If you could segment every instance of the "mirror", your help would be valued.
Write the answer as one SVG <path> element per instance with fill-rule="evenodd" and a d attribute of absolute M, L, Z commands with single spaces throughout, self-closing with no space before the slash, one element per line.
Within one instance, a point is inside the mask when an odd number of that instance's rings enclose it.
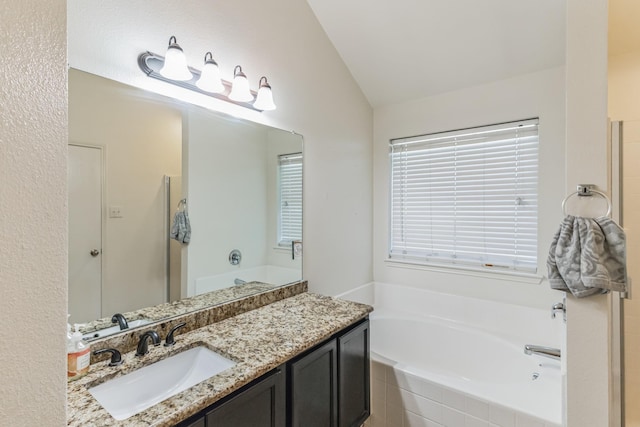
<path fill-rule="evenodd" d="M 142 315 L 147 307 L 168 304 L 178 310 L 173 316 L 198 307 L 192 300 L 201 298 L 205 305 L 216 304 L 301 280 L 302 180 L 302 136 L 293 133 L 234 118 L 80 71 L 71 69 L 69 75 L 69 308 L 72 323 L 91 322 L 87 331 L 113 326 L 110 316 L 123 312 L 128 320 L 159 321 Z M 175 219 L 188 219 L 191 233 L 187 244 L 169 238 Z M 179 233 L 177 239 L 184 239 L 184 233 Z M 189 297 L 189 304 L 180 303 Z"/>

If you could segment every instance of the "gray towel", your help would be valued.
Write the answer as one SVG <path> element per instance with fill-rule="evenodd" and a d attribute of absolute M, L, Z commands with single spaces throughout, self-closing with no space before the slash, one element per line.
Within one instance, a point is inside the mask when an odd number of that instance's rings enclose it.
<path fill-rule="evenodd" d="M 551 288 L 570 292 L 577 297 L 584 297 L 599 293 L 605 293 L 610 290 L 623 292 L 627 291 L 626 252 L 625 233 L 621 227 L 608 217 L 592 218 L 575 217 L 570 215 L 564 219 L 555 235 L 551 245 L 547 262 L 548 274 Z"/>
<path fill-rule="evenodd" d="M 174 216 L 173 221 L 170 232 L 170 237 L 182 243 L 187 243 L 190 241 L 191 229 L 188 214 L 185 209 L 185 211 L 177 211 Z"/>

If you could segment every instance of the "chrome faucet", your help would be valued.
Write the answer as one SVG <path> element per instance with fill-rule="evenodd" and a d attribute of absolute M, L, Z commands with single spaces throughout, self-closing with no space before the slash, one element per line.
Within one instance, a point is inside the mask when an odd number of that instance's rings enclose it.
<path fill-rule="evenodd" d="M 237 285 L 247 284 L 245 283 L 247 282 L 239 278 L 237 278 L 234 280 L 234 284 Z"/>
<path fill-rule="evenodd" d="M 128 323 L 126 319 L 122 314 L 118 313 L 117 313 L 112 316 L 111 321 L 113 323 L 118 323 L 120 328 L 120 330 L 128 329 L 129 328 Z"/>
<path fill-rule="evenodd" d="M 526 344 L 524 347 L 524 353 L 527 355 L 538 355 L 554 359 L 555 360 L 561 360 L 561 350 L 559 349 L 549 347 L 541 346 Z"/>
<path fill-rule="evenodd" d="M 142 356 L 148 353 L 148 340 L 149 336 L 152 339 L 154 346 L 158 346 L 160 343 L 160 338 L 156 331 L 150 330 L 141 335 L 137 348 L 136 356 Z"/>

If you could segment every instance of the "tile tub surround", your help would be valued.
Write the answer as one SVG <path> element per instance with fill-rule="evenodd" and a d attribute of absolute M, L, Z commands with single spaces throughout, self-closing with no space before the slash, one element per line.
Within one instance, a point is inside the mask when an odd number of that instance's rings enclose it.
<path fill-rule="evenodd" d="M 169 331 L 176 325 L 185 322 L 186 326 L 180 329 L 176 334 L 177 336 L 245 312 L 306 292 L 308 288 L 308 281 L 303 281 L 292 285 L 274 287 L 270 285 L 259 293 L 255 293 L 255 286 L 251 286 L 252 294 L 246 297 L 243 292 L 236 299 L 229 301 L 230 293 L 224 293 L 224 299 L 220 300 L 220 291 L 215 291 L 178 301 L 182 308 L 189 307 L 190 309 L 177 316 L 173 315 L 174 304 L 165 304 L 140 310 L 142 318 L 153 319 L 167 319 L 159 323 L 151 323 L 132 330 L 91 341 L 91 351 L 107 348 L 115 348 L 124 353 L 135 350 L 140 336 L 148 330 L 155 330 L 163 340 Z M 108 359 L 109 355 L 101 355 L 97 357 L 92 355 L 91 364 Z M 231 288 L 229 292 L 234 292 Z"/>
<path fill-rule="evenodd" d="M 557 424 L 523 414 L 432 382 L 410 374 L 379 361 L 372 360 L 371 373 L 371 416 L 364 427 L 561 427 Z"/>
<path fill-rule="evenodd" d="M 177 335 L 176 345 L 168 349 L 163 346 L 150 347 L 150 353 L 142 357 L 136 357 L 132 351 L 123 355 L 124 364 L 112 368 L 105 362 L 93 365 L 88 376 L 68 384 L 67 410 L 68 426 L 171 426 L 205 408 L 216 401 L 324 340 L 345 327 L 367 316 L 373 310 L 370 306 L 305 292 L 206 326 L 188 333 Z M 198 345 L 203 345 L 238 362 L 234 367 L 123 421 L 116 421 L 90 394 L 86 389 L 112 378 L 125 374 L 166 357 Z"/>

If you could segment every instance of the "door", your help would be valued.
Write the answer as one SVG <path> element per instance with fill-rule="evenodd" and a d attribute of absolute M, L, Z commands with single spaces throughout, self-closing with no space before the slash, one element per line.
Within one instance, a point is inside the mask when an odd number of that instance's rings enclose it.
<path fill-rule="evenodd" d="M 101 318 L 102 256 L 102 186 L 103 172 L 102 149 L 98 147 L 75 145 L 70 144 L 68 148 L 69 246 L 68 310 L 71 315 L 70 319 L 71 323 L 81 323 Z"/>

